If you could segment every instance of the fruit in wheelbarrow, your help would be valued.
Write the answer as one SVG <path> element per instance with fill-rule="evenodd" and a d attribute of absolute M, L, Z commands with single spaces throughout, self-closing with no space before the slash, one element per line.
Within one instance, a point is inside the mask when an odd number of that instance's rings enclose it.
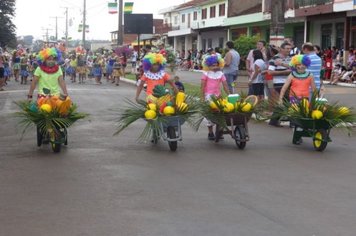
<path fill-rule="evenodd" d="M 188 109 L 188 105 L 186 103 L 182 102 L 178 107 L 178 111 L 180 112 L 184 112 L 183 113 L 187 111 Z"/>
<path fill-rule="evenodd" d="M 163 114 L 167 116 L 169 116 L 174 115 L 175 111 L 175 109 L 171 106 L 166 106 L 163 111 Z"/>
<path fill-rule="evenodd" d="M 234 105 L 233 104 L 228 102 L 228 104 L 227 102 L 224 106 L 224 112 L 228 113 L 233 111 L 234 109 Z"/>
<path fill-rule="evenodd" d="M 316 120 L 321 119 L 323 117 L 323 113 L 319 110 L 313 110 L 311 114 L 311 117 Z"/>
<path fill-rule="evenodd" d="M 156 111 L 152 110 L 147 110 L 144 114 L 145 118 L 149 120 L 154 119 L 155 119 L 157 115 Z"/>
<path fill-rule="evenodd" d="M 43 104 L 42 106 L 41 104 L 40 110 L 44 112 L 49 113 L 53 110 L 52 109 L 51 105 L 47 104 Z"/>
<path fill-rule="evenodd" d="M 303 100 L 301 101 L 304 113 L 304 114 L 308 115 L 309 113 L 309 104 L 310 106 L 308 99 L 304 98 L 305 99 L 301 99 Z"/>
<path fill-rule="evenodd" d="M 179 106 L 181 105 L 179 104 L 182 104 L 185 100 L 185 93 L 181 92 L 178 92 L 176 95 L 176 105 Z"/>
<path fill-rule="evenodd" d="M 148 103 L 147 108 L 148 106 L 149 111 L 150 110 L 156 111 L 157 109 L 157 105 L 154 103 Z"/>
<path fill-rule="evenodd" d="M 344 115 L 348 115 L 350 112 L 349 108 L 345 107 L 341 107 L 338 109 L 339 115 L 344 116 Z"/>
<path fill-rule="evenodd" d="M 243 112 L 250 112 L 252 108 L 252 105 L 249 103 L 244 103 L 240 105 L 242 106 L 241 110 Z"/>
<path fill-rule="evenodd" d="M 209 105 L 210 105 L 211 110 L 215 111 L 219 111 L 219 109 L 217 105 L 214 101 L 211 101 Z"/>

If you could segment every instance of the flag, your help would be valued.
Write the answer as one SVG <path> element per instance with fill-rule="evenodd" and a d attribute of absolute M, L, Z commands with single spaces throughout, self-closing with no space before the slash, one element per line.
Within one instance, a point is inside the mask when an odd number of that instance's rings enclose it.
<path fill-rule="evenodd" d="M 78 31 L 78 32 L 82 32 L 83 30 L 83 24 L 79 24 Z M 88 34 L 89 30 L 89 25 L 86 25 L 85 29 L 85 33 L 86 31 Z"/>
<path fill-rule="evenodd" d="M 131 14 L 133 9 L 133 4 L 135 3 L 131 2 L 125 2 L 124 9 L 124 14 Z"/>
<path fill-rule="evenodd" d="M 112 2 L 114 3 L 108 3 L 109 14 L 116 14 L 118 12 L 117 9 L 117 2 Z"/>

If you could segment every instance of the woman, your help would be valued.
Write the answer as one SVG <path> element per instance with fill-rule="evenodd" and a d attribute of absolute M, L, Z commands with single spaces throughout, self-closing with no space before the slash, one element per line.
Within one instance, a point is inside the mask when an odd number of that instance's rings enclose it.
<path fill-rule="evenodd" d="M 38 83 L 38 98 L 42 97 L 51 96 L 59 96 L 62 89 L 63 96 L 68 96 L 66 85 L 63 79 L 63 75 L 62 71 L 60 67 L 57 63 L 61 58 L 61 54 L 59 50 L 55 48 L 46 48 L 39 52 L 37 59 L 39 65 L 34 73 L 34 78 L 32 81 L 28 95 L 28 99 L 32 99 L 34 91 Z"/>

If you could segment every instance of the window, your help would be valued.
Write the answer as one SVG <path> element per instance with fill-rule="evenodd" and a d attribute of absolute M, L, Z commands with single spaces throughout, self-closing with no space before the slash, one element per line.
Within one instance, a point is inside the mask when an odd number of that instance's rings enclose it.
<path fill-rule="evenodd" d="M 208 40 L 208 48 L 212 48 L 212 39 L 210 37 Z"/>
<path fill-rule="evenodd" d="M 174 19 L 174 24 L 177 25 L 178 23 L 178 16 L 175 16 Z"/>
<path fill-rule="evenodd" d="M 185 14 L 182 14 L 182 18 L 181 22 L 184 23 L 185 23 Z"/>
<path fill-rule="evenodd" d="M 207 9 L 205 8 L 206 9 L 202 9 L 202 19 L 207 19 Z"/>
<path fill-rule="evenodd" d="M 225 16 L 225 4 L 220 4 L 219 7 L 219 16 Z"/>
<path fill-rule="evenodd" d="M 206 43 L 207 43 L 206 39 L 203 39 L 202 42 L 202 50 L 205 52 L 207 48 L 206 47 Z"/>
<path fill-rule="evenodd" d="M 225 38 L 221 37 L 219 39 L 219 48 L 222 48 L 220 49 L 224 48 L 224 39 Z"/>
<path fill-rule="evenodd" d="M 213 6 L 211 7 L 210 8 L 210 18 L 214 18 L 216 15 L 216 8 L 217 7 Z"/>
<path fill-rule="evenodd" d="M 196 10 L 193 14 L 193 20 L 196 21 L 197 19 L 197 14 Z"/>

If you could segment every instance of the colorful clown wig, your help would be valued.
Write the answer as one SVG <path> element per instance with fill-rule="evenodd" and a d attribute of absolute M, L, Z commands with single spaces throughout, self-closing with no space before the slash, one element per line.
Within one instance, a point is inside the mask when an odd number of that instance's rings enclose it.
<path fill-rule="evenodd" d="M 309 67 L 311 63 L 311 62 L 310 58 L 306 55 L 297 55 L 293 56 L 289 64 L 292 68 L 296 68 L 296 66 L 302 64 L 306 66 L 307 67 Z"/>
<path fill-rule="evenodd" d="M 216 64 L 222 69 L 224 66 L 224 60 L 220 55 L 216 54 L 211 54 L 213 55 L 208 55 L 204 57 L 202 65 L 204 71 L 209 71 L 210 69 L 208 68 Z"/>
<path fill-rule="evenodd" d="M 144 57 L 142 62 L 144 71 L 150 71 L 153 64 L 158 64 L 160 65 L 160 69 L 158 70 L 163 70 L 165 65 L 166 65 L 166 60 L 162 54 L 156 53 L 149 53 Z"/>
<path fill-rule="evenodd" d="M 37 60 L 39 65 L 42 65 L 44 62 L 46 60 L 51 56 L 55 58 L 58 61 L 62 60 L 61 59 L 61 53 L 57 48 L 51 47 L 53 48 L 46 48 L 40 51 L 37 56 Z"/>

